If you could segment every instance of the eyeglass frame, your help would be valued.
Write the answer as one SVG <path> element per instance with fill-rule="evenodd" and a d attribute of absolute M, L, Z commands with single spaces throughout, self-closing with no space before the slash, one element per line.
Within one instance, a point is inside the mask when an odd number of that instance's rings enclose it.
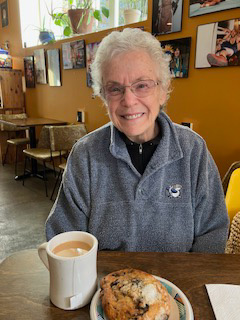
<path fill-rule="evenodd" d="M 109 94 L 107 95 L 105 92 L 105 87 L 109 86 L 108 85 L 104 86 L 102 86 L 101 91 L 100 91 L 104 98 L 106 99 L 109 95 L 111 99 L 112 98 L 118 100 L 122 99 L 126 91 L 126 88 L 129 88 L 133 94 L 137 97 L 142 98 L 146 97 L 150 95 L 150 93 L 146 95 L 141 97 L 141 96 L 136 95 L 136 93 L 132 90 L 133 88 L 131 87 L 135 84 L 140 83 L 138 82 L 150 81 L 154 83 L 154 86 L 148 89 L 153 89 L 160 84 L 160 81 L 155 81 L 151 79 L 144 79 L 142 80 L 138 80 L 134 82 L 129 85 L 122 85 L 117 82 L 113 82 L 113 84 L 119 85 L 119 86 L 121 89 L 122 90 L 118 93 L 120 94 L 113 95 Z"/>

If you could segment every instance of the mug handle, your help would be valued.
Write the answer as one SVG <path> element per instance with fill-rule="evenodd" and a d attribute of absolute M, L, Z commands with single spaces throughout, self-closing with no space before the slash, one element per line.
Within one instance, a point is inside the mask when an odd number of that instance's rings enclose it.
<path fill-rule="evenodd" d="M 46 248 L 48 243 L 46 242 L 42 244 L 38 247 L 38 254 L 40 258 L 48 270 L 49 270 L 49 265 L 47 255 Z"/>

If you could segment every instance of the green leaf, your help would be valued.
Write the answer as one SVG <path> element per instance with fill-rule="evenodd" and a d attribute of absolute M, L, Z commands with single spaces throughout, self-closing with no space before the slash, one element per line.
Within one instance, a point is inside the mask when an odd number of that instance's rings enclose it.
<path fill-rule="evenodd" d="M 95 10 L 93 14 L 95 19 L 99 20 L 97 21 L 102 21 L 100 10 Z"/>
<path fill-rule="evenodd" d="M 71 34 L 71 28 L 68 26 L 64 28 L 64 35 L 66 36 L 70 36 Z"/>
<path fill-rule="evenodd" d="M 83 13 L 80 19 L 77 27 L 78 30 L 79 26 L 81 26 L 83 19 L 85 15 L 84 13 Z"/>
<path fill-rule="evenodd" d="M 58 19 L 57 19 L 54 21 L 55 25 L 60 26 L 62 26 L 62 21 Z"/>
<path fill-rule="evenodd" d="M 107 18 L 109 17 L 109 9 L 107 9 L 107 8 L 103 6 L 101 9 L 104 16 Z"/>

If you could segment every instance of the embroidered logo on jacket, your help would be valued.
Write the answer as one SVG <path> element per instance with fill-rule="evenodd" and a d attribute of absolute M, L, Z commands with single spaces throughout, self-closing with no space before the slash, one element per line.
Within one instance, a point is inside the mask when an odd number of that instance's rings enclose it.
<path fill-rule="evenodd" d="M 182 186 L 178 184 L 174 184 L 174 185 L 167 187 L 166 192 L 167 196 L 171 198 L 176 198 L 181 197 L 181 192 Z"/>

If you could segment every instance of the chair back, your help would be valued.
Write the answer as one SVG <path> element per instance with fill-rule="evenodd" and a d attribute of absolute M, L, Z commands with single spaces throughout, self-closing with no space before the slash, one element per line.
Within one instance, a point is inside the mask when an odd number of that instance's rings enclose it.
<path fill-rule="evenodd" d="M 27 118 L 27 114 L 25 113 L 21 113 L 17 114 L 0 114 L 0 119 L 5 120 L 25 119 Z M 26 130 L 22 128 L 19 129 L 15 126 L 10 124 L 5 124 L 1 123 L 1 131 L 11 131 Z"/>
<path fill-rule="evenodd" d="M 235 161 L 237 162 L 232 163 L 222 180 L 222 184 L 224 192 L 225 196 L 226 194 L 226 193 L 228 186 L 229 181 L 232 173 L 235 169 L 240 168 L 240 161 Z"/>
<path fill-rule="evenodd" d="M 240 168 L 236 168 L 232 173 L 229 182 L 226 194 L 226 198 L 225 199 L 229 217 L 230 218 L 230 222 L 231 224 L 232 220 L 236 213 L 240 211 Z"/>
<path fill-rule="evenodd" d="M 232 223 L 230 227 L 230 232 L 226 247 L 225 252 L 225 253 L 236 254 L 240 254 L 240 212 L 237 212 L 233 218 Z"/>
<path fill-rule="evenodd" d="M 38 145 L 37 143 L 37 148 L 42 149 L 51 149 L 50 143 L 50 139 L 49 128 L 51 126 L 43 126 L 40 133 L 39 138 Z"/>
<path fill-rule="evenodd" d="M 54 151 L 70 151 L 77 140 L 87 134 L 87 132 L 86 128 L 84 124 L 78 124 L 74 125 L 52 126 L 49 127 L 50 136 L 51 150 Z"/>

